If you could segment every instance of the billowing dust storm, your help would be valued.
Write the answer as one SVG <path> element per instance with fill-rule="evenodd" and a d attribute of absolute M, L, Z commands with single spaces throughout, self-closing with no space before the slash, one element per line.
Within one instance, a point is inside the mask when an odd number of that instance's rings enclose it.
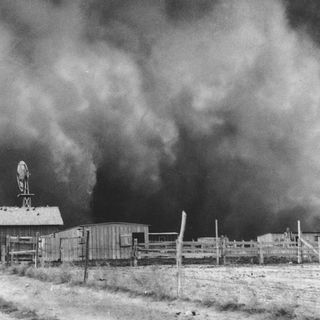
<path fill-rule="evenodd" d="M 8 1 L 0 3 L 0 169 L 0 197 L 2 205 L 16 205 L 15 167 L 20 160 L 26 161 L 31 171 L 31 191 L 36 192 L 35 205 L 60 205 L 67 226 L 87 222 L 124 221 L 149 223 L 156 231 L 177 231 L 182 209 L 188 213 L 187 237 L 213 234 L 214 219 L 218 219 L 222 232 L 231 237 L 248 238 L 265 231 L 283 231 L 286 226 L 294 228 L 296 219 L 301 219 L 304 228 L 310 230 L 319 221 L 320 203 L 320 50 L 305 27 L 293 27 L 288 17 L 286 2 L 257 0 L 199 1 L 30 1 Z"/>

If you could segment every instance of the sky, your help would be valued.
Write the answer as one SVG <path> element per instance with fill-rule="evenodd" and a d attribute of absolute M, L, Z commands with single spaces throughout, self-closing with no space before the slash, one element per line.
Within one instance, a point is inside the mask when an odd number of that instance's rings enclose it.
<path fill-rule="evenodd" d="M 33 205 L 59 205 L 66 227 L 89 222 L 122 221 L 148 223 L 153 231 L 178 231 L 182 209 L 187 212 L 186 237 L 191 238 L 214 235 L 214 220 L 218 219 L 221 232 L 233 239 L 250 239 L 261 233 L 285 230 L 286 226 L 296 230 L 296 220 L 301 219 L 303 231 L 319 230 L 320 214 L 320 50 L 320 5 L 318 1 L 242 0 L 209 1 L 205 0 L 121 0 L 56 1 L 40 0 L 5 0 L 0 2 L 0 195 L 1 205 L 18 205 L 15 171 L 19 160 L 25 160 L 31 172 L 30 189 L 36 195 Z"/>

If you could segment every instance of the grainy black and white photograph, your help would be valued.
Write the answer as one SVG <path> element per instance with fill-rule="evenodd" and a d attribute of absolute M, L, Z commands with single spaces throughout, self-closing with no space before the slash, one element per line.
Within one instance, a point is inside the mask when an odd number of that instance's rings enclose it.
<path fill-rule="evenodd" d="M 320 320 L 320 0 L 0 0 L 0 320 L 290 320 Z"/>

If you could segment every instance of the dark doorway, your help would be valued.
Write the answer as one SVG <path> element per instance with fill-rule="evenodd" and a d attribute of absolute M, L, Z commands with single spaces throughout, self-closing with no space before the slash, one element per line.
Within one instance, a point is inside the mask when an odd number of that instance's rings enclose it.
<path fill-rule="evenodd" d="M 137 239 L 137 242 L 140 243 L 144 243 L 145 241 L 144 233 L 142 232 L 133 232 L 132 235 L 132 240 L 134 244 L 134 239 Z"/>

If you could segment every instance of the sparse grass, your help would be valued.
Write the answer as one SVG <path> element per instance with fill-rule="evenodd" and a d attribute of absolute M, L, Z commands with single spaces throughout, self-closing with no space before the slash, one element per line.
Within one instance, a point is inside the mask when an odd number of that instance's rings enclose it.
<path fill-rule="evenodd" d="M 295 313 L 294 307 L 292 306 L 282 306 L 284 307 L 276 308 L 272 309 L 271 311 L 272 315 L 276 318 L 281 318 L 292 319 L 296 318 Z"/>
<path fill-rule="evenodd" d="M 244 312 L 250 314 L 269 314 L 272 319 L 297 319 L 295 311 L 296 306 L 292 305 L 288 305 L 280 307 L 275 305 L 268 308 L 263 307 L 258 305 L 247 305 L 243 303 L 237 303 L 236 301 L 232 300 L 224 302 L 219 301 L 210 299 L 205 299 L 201 301 L 200 300 L 200 304 L 209 308 L 214 307 L 220 311 L 239 311 Z M 309 318 L 299 317 L 299 320 L 306 320 L 317 319 L 315 318 Z"/>
<path fill-rule="evenodd" d="M 71 266 L 64 264 L 59 267 L 51 268 L 35 268 L 27 264 L 16 264 L 14 265 L 5 267 L 1 264 L 1 271 L 11 274 L 16 274 L 20 276 L 25 276 L 43 281 L 58 283 L 67 283 L 71 282 L 74 272 Z"/>
<path fill-rule="evenodd" d="M 31 278 L 34 278 L 43 281 L 51 282 L 59 284 L 60 283 L 70 283 L 72 280 L 73 271 L 71 267 L 68 265 L 63 265 L 59 268 L 38 268 L 30 267 L 25 271 L 25 275 Z"/>
<path fill-rule="evenodd" d="M 11 314 L 10 313 L 18 311 L 18 308 L 11 302 L 9 302 L 1 298 L 0 299 L 0 311 L 7 314 Z"/>
<path fill-rule="evenodd" d="M 6 272 L 50 282 L 84 286 L 96 289 L 102 289 L 114 292 L 125 292 L 131 295 L 147 296 L 159 300 L 169 300 L 176 299 L 176 276 L 174 268 L 170 269 L 159 266 L 140 268 L 100 267 L 90 268 L 89 273 L 89 277 L 87 283 L 83 285 L 83 269 L 68 264 L 64 264 L 59 267 L 36 268 L 26 265 L 18 265 L 6 268 Z M 196 278 L 190 280 L 184 284 L 184 301 L 197 302 L 202 306 L 211 307 L 221 311 L 238 311 L 250 314 L 266 314 L 269 319 L 285 319 L 314 320 L 318 318 L 309 317 L 295 314 L 299 306 L 293 304 L 294 300 L 270 300 L 267 302 L 257 295 L 259 288 L 247 285 L 245 280 L 235 280 L 235 286 L 229 287 L 224 285 L 223 281 L 209 282 L 201 282 L 200 286 Z M 241 290 L 234 291 L 234 288 L 241 283 Z M 214 290 L 209 290 L 211 285 Z"/>
<path fill-rule="evenodd" d="M 108 268 L 107 270 L 102 268 L 96 269 L 92 272 L 92 276 L 87 285 L 94 287 L 116 291 L 124 291 L 132 293 L 136 295 L 140 295 L 153 297 L 159 300 L 164 300 L 173 299 L 175 295 L 173 288 L 172 278 L 168 279 L 168 275 L 162 274 L 156 266 L 147 271 L 131 268 L 126 270 L 118 268 Z"/>
<path fill-rule="evenodd" d="M 0 312 L 7 314 L 11 317 L 15 319 L 34 320 L 57 320 L 57 318 L 55 317 L 43 317 L 38 315 L 34 310 L 23 308 L 21 308 L 13 303 L 9 301 L 7 301 L 0 297 Z"/>
<path fill-rule="evenodd" d="M 17 274 L 21 276 L 24 276 L 26 272 L 26 271 L 29 267 L 29 265 L 27 264 L 14 264 L 14 265 L 7 267 L 7 272 L 10 274 Z"/>

